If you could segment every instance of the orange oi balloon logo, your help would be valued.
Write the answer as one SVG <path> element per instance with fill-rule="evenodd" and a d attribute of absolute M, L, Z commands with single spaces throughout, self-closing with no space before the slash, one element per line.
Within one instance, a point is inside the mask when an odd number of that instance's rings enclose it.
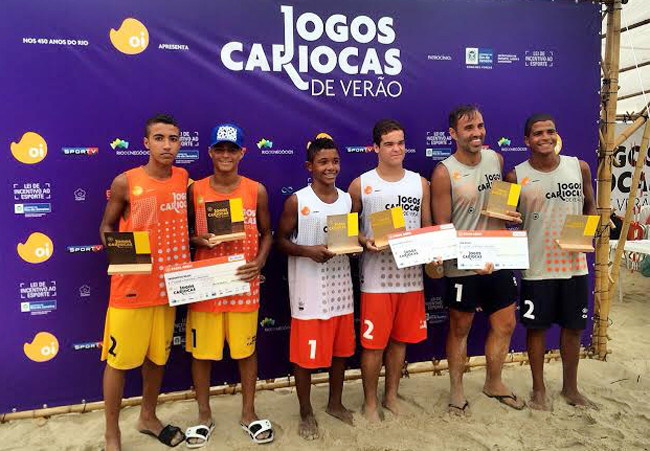
<path fill-rule="evenodd" d="M 132 194 L 135 196 L 138 196 L 142 194 L 143 193 L 143 189 L 141 186 L 137 185 L 135 186 L 134 186 L 132 190 Z"/>
<path fill-rule="evenodd" d="M 23 350 L 26 356 L 32 361 L 41 363 L 51 360 L 58 354 L 59 348 L 59 343 L 57 338 L 52 334 L 48 332 L 38 332 L 35 336 L 31 343 L 24 343 Z"/>
<path fill-rule="evenodd" d="M 461 177 L 461 175 L 459 171 L 454 171 L 452 175 L 453 179 L 455 180 L 459 180 Z"/>
<path fill-rule="evenodd" d="M 130 17 L 124 20 L 118 30 L 111 29 L 109 35 L 111 42 L 116 49 L 124 54 L 133 55 L 141 53 L 148 47 L 149 41 L 149 32 L 143 23 L 134 18 Z"/>
<path fill-rule="evenodd" d="M 562 148 L 562 140 L 559 134 L 557 134 L 557 141 L 554 149 L 556 154 L 558 154 L 561 152 Z"/>
<path fill-rule="evenodd" d="M 29 263 L 36 264 L 47 261 L 53 254 L 54 248 L 52 240 L 45 234 L 38 232 L 33 232 L 28 238 L 25 243 L 19 243 L 17 246 L 17 251 L 20 257 L 25 261 Z"/>
<path fill-rule="evenodd" d="M 373 189 L 370 185 L 367 185 L 364 189 L 365 194 L 369 195 L 370 194 L 372 193 Z"/>
<path fill-rule="evenodd" d="M 309 207 L 306 206 L 302 208 L 301 213 L 304 217 L 305 216 L 309 215 L 310 211 Z"/>
<path fill-rule="evenodd" d="M 43 137 L 36 133 L 32 132 L 25 132 L 18 143 L 12 142 L 10 145 L 12 155 L 19 161 L 26 164 L 34 164 L 43 160 L 47 154 L 47 144 Z"/>
<path fill-rule="evenodd" d="M 319 133 L 316 137 L 316 139 L 320 139 L 324 138 L 332 140 L 332 138 L 329 134 L 322 132 L 324 133 Z"/>
<path fill-rule="evenodd" d="M 520 184 L 523 186 L 527 185 L 530 181 L 530 178 L 529 177 L 525 177 L 521 180 Z"/>

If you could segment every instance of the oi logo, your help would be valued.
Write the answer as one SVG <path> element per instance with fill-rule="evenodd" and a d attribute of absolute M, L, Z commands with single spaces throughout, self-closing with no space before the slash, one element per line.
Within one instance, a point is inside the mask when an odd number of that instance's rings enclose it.
<path fill-rule="evenodd" d="M 28 238 L 25 243 L 19 243 L 17 246 L 17 251 L 20 257 L 26 262 L 36 264 L 47 261 L 53 255 L 54 248 L 52 240 L 45 234 L 38 232 L 33 232 Z"/>
<path fill-rule="evenodd" d="M 124 20 L 118 30 L 111 29 L 109 34 L 111 42 L 116 49 L 121 52 L 130 55 L 138 54 L 144 51 L 147 47 L 149 43 L 149 32 L 143 23 L 134 18 L 129 17 Z"/>
<path fill-rule="evenodd" d="M 26 164 L 34 164 L 43 160 L 47 154 L 47 144 L 43 137 L 36 133 L 32 132 L 25 132 L 18 143 L 13 142 L 9 145 L 13 156 L 19 161 Z"/>
<path fill-rule="evenodd" d="M 48 332 L 38 332 L 35 336 L 31 343 L 24 343 L 23 350 L 26 356 L 31 360 L 35 362 L 45 362 L 51 360 L 58 354 L 59 348 L 59 343 L 57 338 L 52 334 Z"/>

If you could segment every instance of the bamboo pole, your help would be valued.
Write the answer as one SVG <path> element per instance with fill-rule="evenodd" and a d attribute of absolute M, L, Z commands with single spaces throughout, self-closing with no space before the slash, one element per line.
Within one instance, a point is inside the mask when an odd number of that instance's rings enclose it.
<path fill-rule="evenodd" d="M 23 419 L 39 418 L 71 413 L 84 413 L 104 409 L 104 401 L 90 403 L 14 412 L 3 414 L 0 418 L 0 422 Z M 412 363 L 406 366 L 405 374 L 415 374 L 431 372 L 433 376 L 441 375 L 448 370 L 448 360 L 431 360 L 433 361 Z M 294 387 L 296 382 L 292 376 L 287 378 L 258 381 L 256 385 L 256 390 L 271 390 Z M 195 399 L 195 390 L 190 390 L 161 394 L 158 398 L 159 404 L 175 401 L 190 400 Z M 231 395 L 241 392 L 241 384 L 232 384 L 222 386 L 210 387 L 210 396 L 223 395 Z M 525 352 L 507 354 L 505 365 L 528 364 L 530 360 Z M 486 366 L 486 360 L 484 356 L 470 357 L 466 366 L 466 371 Z M 344 381 L 350 381 L 362 379 L 360 369 L 352 369 L 345 372 Z M 324 384 L 329 382 L 329 375 L 325 373 L 312 375 L 312 385 Z M 135 406 L 142 404 L 142 397 L 133 397 L 122 400 L 122 407 Z M 545 355 L 545 362 L 555 361 L 561 358 L 559 350 L 553 350 Z M 580 358 L 587 358 L 587 352 L 581 348 Z M 380 375 L 384 375 L 383 369 Z"/>
<path fill-rule="evenodd" d="M 635 121 L 623 130 L 615 140 L 613 146 L 614 151 L 623 143 L 635 132 L 642 126 L 647 122 L 647 116 L 643 114 L 637 117 Z"/>
<path fill-rule="evenodd" d="M 636 194 L 638 187 L 640 178 L 646 158 L 648 146 L 650 139 L 650 120 L 646 122 L 633 177 L 628 197 L 626 211 L 614 259 L 609 282 L 609 292 L 614 294 L 618 279 L 621 261 L 633 212 Z"/>
<path fill-rule="evenodd" d="M 598 237 L 596 249 L 595 278 L 596 278 L 593 347 L 599 358 L 605 360 L 607 353 L 607 331 L 609 306 L 610 302 L 608 265 L 609 261 L 609 221 L 611 206 L 611 172 L 615 138 L 616 111 L 618 91 L 618 76 L 620 53 L 621 0 L 614 0 L 608 6 L 605 64 L 605 71 L 610 77 L 603 80 L 602 94 L 605 104 L 601 118 L 601 125 L 604 129 L 603 133 L 606 145 L 599 153 L 597 201 L 598 211 L 601 218 L 597 233 Z"/>

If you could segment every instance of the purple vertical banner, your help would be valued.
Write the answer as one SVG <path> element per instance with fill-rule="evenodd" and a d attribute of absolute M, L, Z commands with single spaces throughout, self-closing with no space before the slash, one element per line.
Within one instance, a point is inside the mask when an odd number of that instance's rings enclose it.
<path fill-rule="evenodd" d="M 375 121 L 390 116 L 405 125 L 407 145 L 406 167 L 429 179 L 434 165 L 454 151 L 447 125 L 447 112 L 459 103 L 479 103 L 486 121 L 487 143 L 505 157 L 505 171 L 527 158 L 522 129 L 525 118 L 536 111 L 554 114 L 566 153 L 587 161 L 595 171 L 599 106 L 600 17 L 598 4 L 567 0 L 547 1 L 435 0 L 406 2 L 225 0 L 218 2 L 133 1 L 119 0 L 108 3 L 67 2 L 65 8 L 44 0 L 2 2 L 7 27 L 0 29 L 2 68 L 0 95 L 6 113 L 0 123 L 2 189 L 2 275 L 0 312 L 4 318 L 0 380 L 6 388 L 0 395 L 0 412 L 101 400 L 101 364 L 99 360 L 109 280 L 97 230 L 113 177 L 148 160 L 142 139 L 144 120 L 156 112 L 175 114 L 181 125 L 182 149 L 177 160 L 197 180 L 212 172 L 207 150 L 209 131 L 216 122 L 236 122 L 245 130 L 247 151 L 239 172 L 266 185 L 275 226 L 285 198 L 310 182 L 303 167 L 306 143 L 320 132 L 329 132 L 340 146 L 342 169 L 338 186 L 345 189 L 353 178 L 377 164 L 370 134 Z M 286 259 L 274 251 L 264 269 L 258 341 L 261 379 L 288 375 L 289 312 Z M 408 349 L 409 362 L 443 357 L 448 315 L 442 305 L 440 280 L 427 282 L 428 340 Z M 184 311 L 180 311 L 163 390 L 185 389 L 190 385 L 188 358 L 184 350 Z M 237 381 L 236 366 L 228 359 L 214 365 L 213 383 Z M 470 354 L 482 354 L 487 324 L 480 317 L 470 336 Z M 132 371 L 125 395 L 139 394 L 138 375 Z M 513 350 L 524 350 L 523 332 L 519 327 L 512 342 Z M 586 330 L 583 343 L 591 342 Z"/>

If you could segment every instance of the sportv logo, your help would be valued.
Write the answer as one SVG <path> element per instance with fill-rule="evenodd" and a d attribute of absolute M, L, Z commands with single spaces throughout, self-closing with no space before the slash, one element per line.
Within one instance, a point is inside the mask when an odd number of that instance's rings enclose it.
<path fill-rule="evenodd" d="M 13 156 L 19 161 L 26 164 L 34 164 L 43 160 L 47 154 L 47 144 L 43 137 L 34 132 L 25 132 L 18 143 L 13 142 L 9 145 Z"/>
<path fill-rule="evenodd" d="M 143 23 L 134 18 L 130 17 L 124 20 L 118 30 L 111 29 L 109 34 L 110 40 L 114 47 L 119 51 L 125 54 L 132 55 L 138 54 L 144 51 L 148 47 L 149 41 L 149 32 Z"/>
<path fill-rule="evenodd" d="M 98 252 L 102 250 L 103 249 L 103 245 L 70 245 L 65 249 L 70 253 L 83 253 Z"/>
<path fill-rule="evenodd" d="M 25 243 L 19 243 L 17 246 L 17 251 L 20 257 L 26 262 L 36 264 L 47 261 L 53 254 L 54 248 L 52 240 L 45 234 L 38 232 L 33 232 L 28 238 Z"/>
<path fill-rule="evenodd" d="M 340 44 L 352 41 L 364 45 L 373 42 L 380 45 L 387 46 L 395 42 L 396 36 L 393 17 L 381 17 L 376 21 L 364 14 L 350 19 L 345 14 L 334 14 L 325 19 L 312 12 L 304 12 L 294 21 L 294 7 L 287 5 L 280 5 L 280 11 L 284 19 L 284 43 L 270 45 L 270 63 L 267 49 L 260 43 L 246 44 L 236 41 L 227 42 L 221 49 L 221 61 L 228 70 L 241 71 L 286 72 L 296 87 L 303 91 L 309 90 L 310 83 L 304 80 L 302 75 L 312 70 L 320 74 L 329 74 L 337 68 L 348 75 L 362 75 L 373 74 L 381 77 L 379 83 L 373 84 L 371 80 L 354 80 L 340 81 L 345 96 L 383 96 L 398 97 L 402 91 L 402 85 L 396 80 L 384 84 L 382 76 L 395 76 L 402 72 L 401 52 L 399 48 L 391 47 L 382 52 L 383 47 L 374 47 L 362 48 L 354 45 L 340 49 Z M 312 95 L 319 95 L 332 89 L 328 80 L 324 83 L 319 80 L 312 80 Z M 320 40 L 324 36 L 336 45 L 336 49 L 325 45 L 295 45 L 299 38 L 310 44 Z M 320 82 L 317 88 L 322 90 L 318 94 L 314 94 L 315 82 Z"/>
<path fill-rule="evenodd" d="M 65 155 L 94 155 L 98 154 L 99 148 L 97 147 L 63 147 L 61 152 Z"/>

